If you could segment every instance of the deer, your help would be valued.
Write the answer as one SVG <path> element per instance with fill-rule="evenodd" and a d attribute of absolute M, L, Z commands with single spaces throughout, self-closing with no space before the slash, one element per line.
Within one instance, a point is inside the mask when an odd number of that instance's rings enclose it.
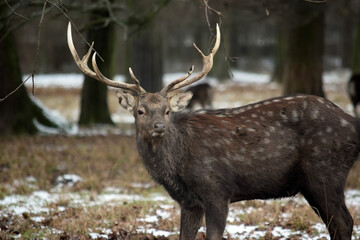
<path fill-rule="evenodd" d="M 182 91 L 182 88 L 199 80 L 208 74 L 213 64 L 213 58 L 220 45 L 220 28 L 216 25 L 216 40 L 209 54 L 205 55 L 194 43 L 194 47 L 201 56 L 203 64 L 201 72 L 190 78 L 194 68 L 193 65 L 185 75 L 171 82 L 159 92 L 152 93 L 144 91 L 130 67 L 129 72 L 134 84 L 117 82 L 103 76 L 96 64 L 96 51 L 92 57 L 92 71 L 87 64 L 93 50 L 94 42 L 81 60 L 72 41 L 70 22 L 67 33 L 68 45 L 75 62 L 83 73 L 112 87 L 119 88 L 118 96 L 119 104 L 133 115 L 135 120 L 135 136 L 137 149 L 143 164 L 153 179 L 164 187 L 170 195 L 180 206 L 180 240 L 194 240 L 205 216 L 206 238 L 212 240 L 221 240 L 224 232 L 230 203 L 255 199 L 273 199 L 291 197 L 301 194 L 326 225 L 331 239 L 335 240 L 352 239 L 353 220 L 345 204 L 344 188 L 347 176 L 360 151 L 360 124 L 358 120 L 346 113 L 333 103 L 323 98 L 311 95 L 300 94 L 273 98 L 239 107 L 222 109 L 202 110 L 192 112 L 184 111 L 192 96 L 191 92 Z"/>
<path fill-rule="evenodd" d="M 360 74 L 353 74 L 349 80 L 347 86 L 347 91 L 351 102 L 353 106 L 353 112 L 355 117 L 359 117 L 359 115 L 357 111 L 357 106 L 360 102 Z"/>
<path fill-rule="evenodd" d="M 192 86 L 186 89 L 186 91 L 188 91 L 192 93 L 192 97 L 189 102 L 187 106 L 188 109 L 192 110 L 196 104 L 199 104 L 203 109 L 206 108 L 212 108 L 212 104 L 214 96 L 214 90 L 210 84 L 206 83 L 202 83 L 194 86 Z"/>

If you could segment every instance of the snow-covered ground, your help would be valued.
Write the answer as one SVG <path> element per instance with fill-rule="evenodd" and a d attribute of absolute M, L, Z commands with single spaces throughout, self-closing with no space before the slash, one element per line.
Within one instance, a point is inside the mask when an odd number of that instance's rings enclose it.
<path fill-rule="evenodd" d="M 174 234 L 179 234 L 178 230 L 170 231 L 158 230 L 152 227 L 149 227 L 151 223 L 156 223 L 159 219 L 165 219 L 170 217 L 176 204 L 169 196 L 156 193 L 146 196 L 147 197 L 137 194 L 127 194 L 124 189 L 111 187 L 106 188 L 100 193 L 91 197 L 86 191 L 78 192 L 67 192 L 66 188 L 81 180 L 79 176 L 72 174 L 69 174 L 58 177 L 57 184 L 51 191 L 34 190 L 30 195 L 9 195 L 0 200 L 0 217 L 5 217 L 9 215 L 22 215 L 26 213 L 31 216 L 32 220 L 36 222 L 41 222 L 50 212 L 59 211 L 64 211 L 68 208 L 74 207 L 75 208 L 79 207 L 84 208 L 96 206 L 112 206 L 121 205 L 125 202 L 144 201 L 148 201 L 157 202 L 158 207 L 155 209 L 149 209 L 143 218 L 139 218 L 137 222 L 144 222 L 144 225 L 140 225 L 135 231 L 149 233 L 158 236 L 168 236 Z M 267 200 L 258 208 L 242 206 L 242 208 L 236 207 L 230 207 L 227 226 L 225 232 L 229 234 L 236 239 L 254 238 L 255 239 L 265 237 L 266 231 L 254 225 L 236 224 L 236 222 L 240 222 L 243 214 L 251 214 L 260 211 L 268 205 L 275 204 L 285 205 L 288 199 L 283 199 L 279 200 Z M 316 230 L 316 236 L 312 235 L 304 231 L 296 231 L 278 226 L 273 228 L 272 235 L 281 239 L 288 239 L 292 236 L 302 236 L 301 239 L 330 239 L 324 224 L 320 223 L 315 223 L 312 228 Z M 348 190 L 346 193 L 346 200 L 349 207 L 360 209 L 360 190 Z M 112 231 L 109 229 L 94 230 L 89 234 L 91 238 L 97 238 L 101 237 L 107 239 L 107 233 Z M 31 187 L 35 187 L 36 177 L 29 177 L 23 180 L 18 180 L 16 184 L 26 184 Z M 297 196 L 291 199 L 296 202 L 295 206 L 307 205 L 306 201 L 301 196 Z M 354 236 L 360 237 L 360 226 L 354 226 Z M 290 217 L 288 214 L 282 213 L 283 221 L 286 222 Z M 134 184 L 135 187 L 148 188 L 148 184 Z M 60 201 L 68 203 L 64 206 L 59 205 Z M 200 231 L 206 231 L 202 227 Z M 264 222 L 265 226 L 270 223 Z M 177 208 L 177 215 L 180 210 Z"/>

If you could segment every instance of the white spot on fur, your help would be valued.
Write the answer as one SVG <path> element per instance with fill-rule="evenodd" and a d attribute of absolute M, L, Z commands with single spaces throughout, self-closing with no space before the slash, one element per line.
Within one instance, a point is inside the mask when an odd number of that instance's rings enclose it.
<path fill-rule="evenodd" d="M 341 125 L 342 127 L 346 127 L 349 123 L 347 120 L 343 119 L 339 120 L 341 121 Z"/>
<path fill-rule="evenodd" d="M 293 121 L 298 121 L 299 119 L 299 115 L 297 111 L 295 109 L 294 111 L 293 109 L 292 114 Z"/>
<path fill-rule="evenodd" d="M 331 127 L 328 126 L 326 129 L 326 132 L 331 133 L 333 131 Z"/>
<path fill-rule="evenodd" d="M 269 144 L 270 143 L 270 139 L 266 138 L 264 138 L 264 142 L 265 144 Z"/>
<path fill-rule="evenodd" d="M 253 118 L 256 118 L 259 117 L 255 114 L 251 114 L 252 119 Z"/>
<path fill-rule="evenodd" d="M 315 110 L 311 111 L 311 118 L 313 119 L 317 119 L 319 116 L 319 111 L 317 109 L 313 109 Z"/>
<path fill-rule="evenodd" d="M 263 104 L 258 104 L 254 105 L 254 108 L 256 108 L 262 105 Z"/>
<path fill-rule="evenodd" d="M 241 113 L 245 111 L 244 109 L 235 109 L 233 112 L 233 114 L 237 114 Z"/>
<path fill-rule="evenodd" d="M 262 104 L 267 105 L 271 103 L 271 101 L 267 101 Z"/>
<path fill-rule="evenodd" d="M 224 139 L 224 143 L 228 145 L 231 145 L 231 141 L 227 139 Z"/>
<path fill-rule="evenodd" d="M 256 130 L 252 128 L 248 128 L 246 129 L 250 132 L 255 132 Z"/>
<path fill-rule="evenodd" d="M 354 126 L 351 126 L 351 130 L 354 134 L 356 131 Z"/>
<path fill-rule="evenodd" d="M 202 140 L 203 145 L 207 147 L 211 147 L 211 144 L 206 140 Z"/>
<path fill-rule="evenodd" d="M 287 147 L 289 150 L 295 150 L 295 146 L 293 145 L 291 145 Z"/>
<path fill-rule="evenodd" d="M 203 131 L 207 134 L 210 135 L 213 133 L 213 132 L 207 129 Z"/>
<path fill-rule="evenodd" d="M 285 115 L 285 113 L 280 113 L 280 115 L 283 121 L 286 122 L 288 121 L 288 117 L 289 116 Z"/>
<path fill-rule="evenodd" d="M 325 103 L 321 98 L 317 98 L 317 101 L 323 104 Z"/>
<path fill-rule="evenodd" d="M 274 133 L 276 130 L 277 129 L 273 126 L 270 126 L 269 129 L 270 132 Z"/>
<path fill-rule="evenodd" d="M 308 104 L 306 101 L 303 101 L 302 105 L 303 105 L 304 110 L 307 108 Z"/>
<path fill-rule="evenodd" d="M 284 100 L 293 100 L 295 98 L 293 97 L 288 97 L 284 98 Z"/>
<path fill-rule="evenodd" d="M 274 112 L 273 114 L 273 111 L 268 111 L 267 114 L 269 117 L 273 116 Z"/>

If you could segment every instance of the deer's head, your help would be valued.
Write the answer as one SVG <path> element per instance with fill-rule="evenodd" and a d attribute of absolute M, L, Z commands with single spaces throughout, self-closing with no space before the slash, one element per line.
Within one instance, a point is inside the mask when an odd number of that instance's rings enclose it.
<path fill-rule="evenodd" d="M 135 118 L 136 127 L 139 133 L 146 137 L 156 138 L 161 137 L 165 134 L 170 121 L 170 112 L 175 112 L 183 110 L 188 104 L 192 96 L 192 92 L 184 92 L 180 89 L 189 85 L 205 77 L 211 69 L 213 64 L 213 57 L 219 48 L 220 42 L 220 31 L 217 25 L 216 41 L 212 50 L 208 56 L 204 55 L 200 49 L 194 44 L 195 48 L 203 58 L 203 67 L 201 72 L 192 78 L 189 78 L 193 71 L 193 65 L 188 72 L 183 76 L 173 81 L 167 86 L 159 92 L 153 93 L 146 92 L 140 85 L 139 81 L 135 76 L 129 67 L 129 72 L 134 84 L 123 83 L 114 81 L 107 78 L 100 72 L 96 62 L 96 51 L 92 57 L 92 61 L 93 71 L 88 66 L 88 61 L 93 49 L 94 43 L 92 43 L 86 55 L 81 60 L 74 46 L 72 38 L 71 23 L 69 22 L 67 34 L 68 46 L 76 63 L 82 72 L 89 76 L 110 86 L 121 89 L 117 94 L 121 106 L 125 109 L 132 113 Z"/>

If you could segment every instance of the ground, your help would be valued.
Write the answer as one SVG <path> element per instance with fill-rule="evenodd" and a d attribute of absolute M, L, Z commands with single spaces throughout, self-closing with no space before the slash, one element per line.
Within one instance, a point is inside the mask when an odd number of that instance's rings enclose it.
<path fill-rule="evenodd" d="M 75 123 L 78 116 L 80 97 L 80 89 L 76 87 L 66 88 L 61 85 L 55 88 L 43 87 L 39 83 L 35 95 L 43 104 L 72 124 L 67 131 L 56 134 L 42 134 L 35 136 L 9 136 L 0 138 L 0 239 L 177 239 L 179 232 L 179 221 L 180 211 L 178 206 L 161 187 L 153 182 L 142 165 L 136 150 L 132 124 L 132 117 L 121 109 L 118 105 L 114 90 L 110 89 L 109 100 L 112 115 L 117 123 L 117 127 L 99 126 L 91 128 L 78 128 Z M 300 195 L 293 198 L 262 201 L 247 201 L 231 204 L 224 239 L 329 239 L 325 226 Z M 239 81 L 217 85 L 214 107 L 226 107 L 237 106 L 280 95 L 281 91 L 277 84 L 252 81 L 248 83 Z M 351 171 L 347 183 L 346 198 L 348 206 L 355 222 L 353 239 L 360 239 L 360 161 L 358 160 Z M 325 90 L 328 98 L 350 114 L 352 110 L 345 89 L 345 78 L 340 72 L 334 75 L 329 74 L 325 83 Z M 204 239 L 204 225 L 200 230 L 197 239 Z"/>

